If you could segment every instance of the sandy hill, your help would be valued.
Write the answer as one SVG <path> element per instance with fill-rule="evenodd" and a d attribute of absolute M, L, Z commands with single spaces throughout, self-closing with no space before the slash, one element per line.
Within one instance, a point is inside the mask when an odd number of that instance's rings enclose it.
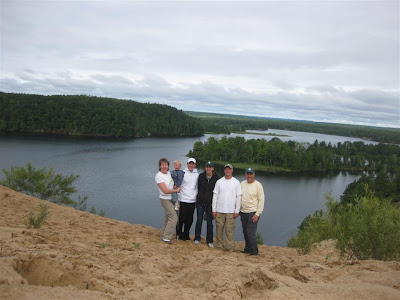
<path fill-rule="evenodd" d="M 400 299 L 400 262 L 362 261 L 351 262 L 339 259 L 331 244 L 325 243 L 309 255 L 299 256 L 296 251 L 288 248 L 261 246 L 259 257 L 247 256 L 239 251 L 244 247 L 242 242 L 236 242 L 236 252 L 231 253 L 209 248 L 204 244 L 196 245 L 188 241 L 176 241 L 171 245 L 160 242 L 159 230 L 151 227 L 126 223 L 61 206 L 18 193 L 0 185 L 0 299 L 237 299 L 241 298 L 262 299 Z M 31 211 L 38 211 L 40 203 L 47 203 L 50 215 L 46 225 L 39 229 L 27 229 L 22 219 Z"/>

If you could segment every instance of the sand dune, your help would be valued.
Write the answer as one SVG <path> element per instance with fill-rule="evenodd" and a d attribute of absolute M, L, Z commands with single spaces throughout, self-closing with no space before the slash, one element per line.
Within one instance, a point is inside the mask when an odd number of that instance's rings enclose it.
<path fill-rule="evenodd" d="M 240 299 L 400 299 L 400 262 L 346 261 L 339 258 L 331 242 L 324 243 L 309 255 L 300 256 L 294 249 L 262 246 L 258 258 L 242 254 L 243 242 L 236 242 L 236 252 L 231 253 L 209 248 L 203 243 L 197 246 L 188 241 L 176 241 L 171 245 L 160 242 L 160 233 L 158 229 L 142 225 L 134 225 L 64 207 L 21 194 L 0 185 L 0 299 Z M 47 223 L 41 229 L 27 229 L 22 219 L 30 211 L 38 211 L 40 202 L 47 204 L 50 214 Z"/>

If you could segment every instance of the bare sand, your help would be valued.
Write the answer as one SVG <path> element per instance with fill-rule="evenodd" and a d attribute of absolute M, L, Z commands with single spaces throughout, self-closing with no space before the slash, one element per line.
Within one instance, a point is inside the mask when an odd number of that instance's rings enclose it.
<path fill-rule="evenodd" d="M 260 256 L 249 256 L 240 252 L 243 248 L 243 242 L 237 242 L 235 252 L 228 252 L 208 248 L 204 241 L 198 246 L 189 241 L 174 241 L 171 246 L 160 241 L 160 230 L 147 226 L 118 221 L 65 207 L 24 195 L 0 186 L 0 299 L 241 299 L 400 299 L 400 262 L 364 261 L 349 261 L 340 259 L 331 242 L 325 242 L 308 255 L 300 255 L 292 248 L 260 246 Z M 26 229 L 23 219 L 31 211 L 38 212 L 40 203 L 47 204 L 50 215 L 46 224 L 39 229 Z"/>

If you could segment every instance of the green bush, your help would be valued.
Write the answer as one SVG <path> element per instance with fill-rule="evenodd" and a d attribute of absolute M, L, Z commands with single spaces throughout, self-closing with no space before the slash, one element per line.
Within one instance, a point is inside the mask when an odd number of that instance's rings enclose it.
<path fill-rule="evenodd" d="M 256 238 L 258 246 L 259 245 L 264 245 L 263 239 L 260 233 L 257 233 Z"/>
<path fill-rule="evenodd" d="M 379 199 L 366 187 L 365 196 L 361 196 L 355 199 L 354 203 L 340 204 L 329 195 L 327 195 L 327 212 L 319 211 L 306 218 L 301 226 L 297 235 L 289 239 L 288 246 L 296 248 L 303 253 L 308 253 L 314 244 L 324 240 L 332 238 L 336 240 L 336 246 L 342 256 L 351 259 L 400 260 L 400 209 L 399 205 L 391 203 L 389 199 Z"/>
<path fill-rule="evenodd" d="M 0 180 L 0 184 L 22 193 L 55 203 L 72 206 L 77 209 L 85 212 L 87 208 L 87 196 L 82 197 L 78 195 L 78 201 L 71 199 L 70 196 L 77 191 L 73 184 L 80 176 L 72 174 L 64 177 L 62 174 L 55 174 L 53 168 L 46 169 L 46 168 L 37 169 L 32 166 L 31 162 L 28 162 L 26 167 L 16 167 L 12 166 L 10 170 L 2 169 L 7 179 Z M 96 214 L 96 208 L 92 205 L 90 212 Z M 105 211 L 100 209 L 99 216 L 105 216 Z"/>
<path fill-rule="evenodd" d="M 36 229 L 40 228 L 43 224 L 44 225 L 49 215 L 47 205 L 43 204 L 39 204 L 40 210 L 37 216 L 36 217 L 32 211 L 30 211 L 25 217 L 24 222 L 25 224 L 28 228 L 33 227 Z"/>
<path fill-rule="evenodd" d="M 299 231 L 297 235 L 289 239 L 287 243 L 289 247 L 296 248 L 303 254 L 310 252 L 315 244 L 328 239 L 332 238 L 332 233 L 329 219 L 326 213 L 320 210 L 313 214 L 305 218 L 305 219 L 299 227 Z"/>
<path fill-rule="evenodd" d="M 74 205 L 75 201 L 70 198 L 70 195 L 76 192 L 76 190 L 73 184 L 79 177 L 79 175 L 70 175 L 65 177 L 60 174 L 55 174 L 53 168 L 45 169 L 47 168 L 38 169 L 34 168 L 30 162 L 28 162 L 26 167 L 16 167 L 12 166 L 10 170 L 3 169 L 4 174 L 6 175 L 6 179 L 0 181 L 0 184 L 8 187 L 16 191 L 39 198 L 45 200 L 60 204 L 70 205 Z"/>
<path fill-rule="evenodd" d="M 370 192 L 365 196 L 357 198 L 355 204 L 339 206 L 335 215 L 335 221 L 334 234 L 337 241 L 337 247 L 340 251 L 342 256 L 353 259 L 400 260 L 400 207 L 396 204 L 391 203 L 389 199 L 379 199 Z"/>

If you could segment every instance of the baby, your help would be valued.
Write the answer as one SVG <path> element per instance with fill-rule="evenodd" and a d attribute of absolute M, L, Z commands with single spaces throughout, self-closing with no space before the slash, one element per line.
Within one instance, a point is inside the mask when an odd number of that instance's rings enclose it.
<path fill-rule="evenodd" d="M 174 169 L 175 170 L 171 171 L 171 175 L 174 181 L 174 189 L 179 188 L 182 183 L 184 175 L 184 171 L 179 169 L 181 168 L 182 164 L 180 161 L 176 160 L 174 163 Z M 175 204 L 175 210 L 178 211 L 179 209 L 178 193 L 173 193 L 172 196 L 172 202 L 176 203 Z"/>

